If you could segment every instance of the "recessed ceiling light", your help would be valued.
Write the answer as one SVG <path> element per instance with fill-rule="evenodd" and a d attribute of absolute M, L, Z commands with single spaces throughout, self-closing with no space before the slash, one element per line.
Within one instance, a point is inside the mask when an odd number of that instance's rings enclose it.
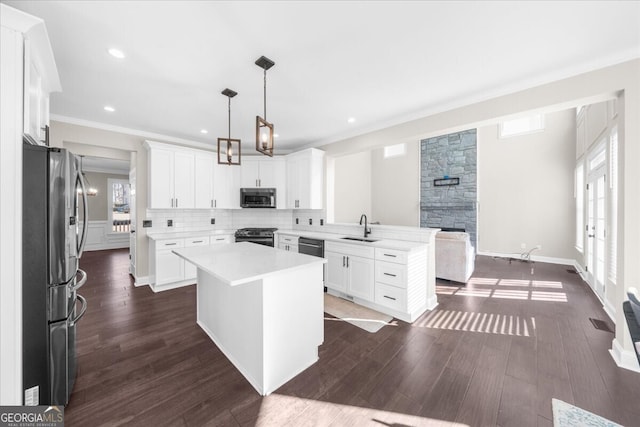
<path fill-rule="evenodd" d="M 204 129 L 201 129 L 200 133 L 204 134 L 208 134 L 208 130 Z"/>
<path fill-rule="evenodd" d="M 109 105 L 105 106 L 104 105 L 104 110 L 108 112 L 114 112 L 115 110 L 115 108 L 111 106 L 107 106 Z"/>
<path fill-rule="evenodd" d="M 120 50 L 115 48 L 111 48 L 107 50 L 109 54 L 116 58 L 121 59 L 125 58 L 125 57 L 124 53 Z"/>
<path fill-rule="evenodd" d="M 351 118 L 348 118 L 347 122 L 349 123 L 353 123 L 357 120 L 353 117 L 349 117 Z"/>

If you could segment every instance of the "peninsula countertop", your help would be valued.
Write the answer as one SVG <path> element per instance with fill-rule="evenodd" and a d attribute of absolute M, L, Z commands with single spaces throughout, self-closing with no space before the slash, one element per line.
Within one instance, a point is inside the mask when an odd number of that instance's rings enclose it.
<path fill-rule="evenodd" d="M 201 247 L 192 247 L 177 249 L 172 252 L 231 286 L 239 285 L 274 275 L 283 271 L 295 269 L 316 263 L 322 264 L 326 263 L 327 259 L 282 250 L 262 245 L 246 242 L 240 242 Z"/>

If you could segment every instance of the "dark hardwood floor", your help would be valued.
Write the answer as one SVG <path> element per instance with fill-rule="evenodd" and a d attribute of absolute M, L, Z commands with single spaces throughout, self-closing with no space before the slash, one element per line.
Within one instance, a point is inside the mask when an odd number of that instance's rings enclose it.
<path fill-rule="evenodd" d="M 400 426 L 447 425 L 491 426 L 552 426 L 551 398 L 555 397 L 627 426 L 640 425 L 640 374 L 617 368 L 608 352 L 614 334 L 593 328 L 589 317 L 609 321 L 600 304 L 585 283 L 565 266 L 535 263 L 532 275 L 531 265 L 479 256 L 475 273 L 466 287 L 438 280 L 439 306 L 411 325 L 399 321 L 374 335 L 327 315 L 319 361 L 266 398 L 261 398 L 195 323 L 195 286 L 155 294 L 147 287 L 135 288 L 129 275 L 127 250 L 87 252 L 80 262 L 90 278 L 81 291 L 90 307 L 78 326 L 79 371 L 73 395 L 65 411 L 66 426 L 128 425 L 139 426 Z"/>

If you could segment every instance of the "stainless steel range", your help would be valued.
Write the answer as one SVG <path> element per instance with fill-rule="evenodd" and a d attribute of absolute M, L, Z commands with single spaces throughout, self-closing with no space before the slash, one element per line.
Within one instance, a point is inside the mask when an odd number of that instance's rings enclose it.
<path fill-rule="evenodd" d="M 274 232 L 277 231 L 277 228 L 243 228 L 237 230 L 235 234 L 235 242 L 250 242 L 264 245 L 274 247 Z"/>

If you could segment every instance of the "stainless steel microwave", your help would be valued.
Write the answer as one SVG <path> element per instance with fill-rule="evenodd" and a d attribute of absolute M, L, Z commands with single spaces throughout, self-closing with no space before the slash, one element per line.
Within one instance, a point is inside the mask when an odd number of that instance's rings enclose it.
<path fill-rule="evenodd" d="M 242 208 L 276 208 L 276 188 L 240 188 L 240 203 Z"/>

